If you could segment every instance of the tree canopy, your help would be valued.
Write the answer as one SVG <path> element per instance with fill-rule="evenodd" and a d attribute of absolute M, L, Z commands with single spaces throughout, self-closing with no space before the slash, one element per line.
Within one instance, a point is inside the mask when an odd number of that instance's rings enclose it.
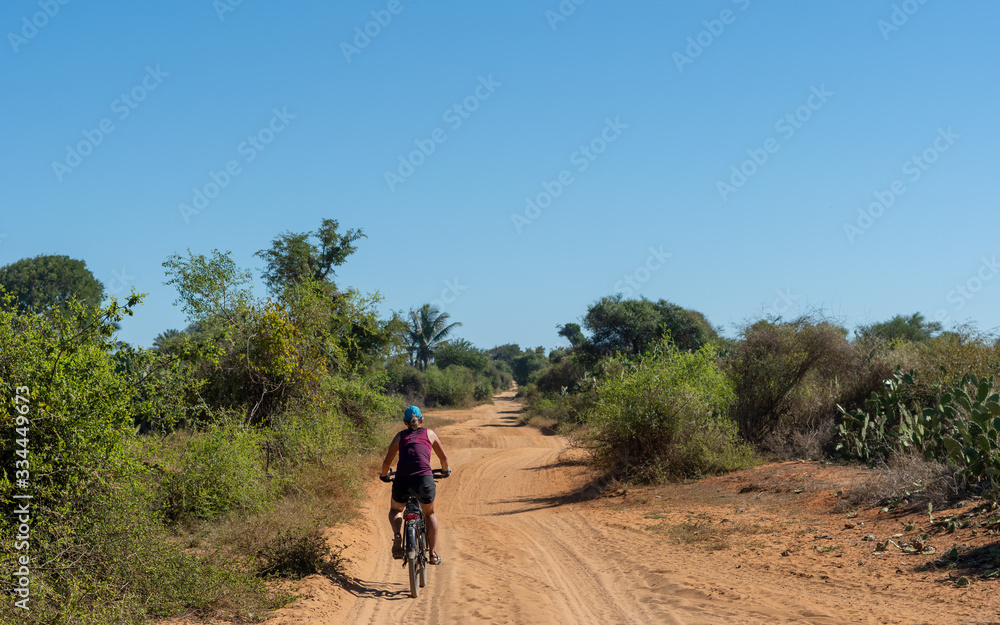
<path fill-rule="evenodd" d="M 331 219 L 323 219 L 320 228 L 314 232 L 299 233 L 287 232 L 275 238 L 270 249 L 258 251 L 255 255 L 263 259 L 267 264 L 263 272 L 263 277 L 270 291 L 276 295 L 281 295 L 286 287 L 310 280 L 327 283 L 335 288 L 333 280 L 335 267 L 342 265 L 350 255 L 356 251 L 355 241 L 366 236 L 361 229 L 348 230 L 342 234 L 338 232 L 339 222 Z M 318 245 L 310 240 L 314 238 L 318 240 Z"/>
<path fill-rule="evenodd" d="M 942 324 L 936 321 L 930 322 L 926 320 L 922 314 L 918 312 L 910 316 L 898 315 L 887 321 L 861 326 L 857 329 L 857 334 L 860 339 L 865 340 L 880 338 L 887 341 L 900 340 L 905 340 L 913 342 L 920 342 L 929 340 L 942 331 Z"/>
<path fill-rule="evenodd" d="M 624 300 L 620 294 L 603 298 L 590 306 L 584 320 L 584 327 L 592 333 L 590 339 L 581 344 L 583 350 L 598 359 L 620 353 L 637 355 L 644 353 L 656 343 L 665 333 L 669 333 L 675 345 L 681 349 L 692 351 L 718 338 L 717 334 L 702 314 L 696 311 L 682 308 L 665 300 L 654 302 L 645 298 Z M 563 329 L 570 328 L 568 323 Z"/>
<path fill-rule="evenodd" d="M 450 317 L 449 313 L 443 313 L 429 304 L 425 304 L 419 310 L 410 310 L 410 324 L 406 334 L 406 339 L 413 357 L 426 371 L 438 345 L 447 339 L 447 338 L 456 327 L 461 326 L 459 322 L 448 324 Z"/>
<path fill-rule="evenodd" d="M 92 308 L 98 307 L 104 298 L 104 287 L 87 268 L 85 261 L 73 259 L 63 255 L 40 255 L 33 258 L 26 258 L 0 268 L 0 286 L 14 297 L 21 310 L 39 313 L 51 311 L 63 310 L 68 302 L 74 298 Z"/>

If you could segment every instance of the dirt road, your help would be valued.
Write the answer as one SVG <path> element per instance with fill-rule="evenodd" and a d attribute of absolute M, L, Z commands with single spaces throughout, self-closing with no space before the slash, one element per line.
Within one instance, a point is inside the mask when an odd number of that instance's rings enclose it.
<path fill-rule="evenodd" d="M 831 564 L 770 555 L 775 564 L 755 565 L 750 554 L 724 555 L 666 539 L 664 535 L 646 530 L 642 517 L 629 517 L 629 511 L 606 503 L 574 502 L 572 495 L 587 484 L 587 467 L 566 460 L 574 456 L 563 437 L 545 435 L 533 428 L 516 426 L 517 407 L 509 393 L 473 410 L 442 414 L 456 423 L 437 428 L 456 474 L 438 485 L 443 565 L 430 568 L 428 586 L 417 600 L 409 598 L 406 570 L 389 557 L 391 535 L 386 519 L 388 487 L 373 487 L 361 522 L 339 529 L 331 540 L 348 546 L 352 579 L 344 589 L 318 577 L 301 587 L 305 598 L 279 613 L 278 624 L 467 624 L 471 623 L 562 624 L 677 624 L 692 625 L 800 623 L 840 625 L 851 623 L 990 623 L 995 617 L 960 601 L 944 606 L 931 597 L 906 596 L 909 590 L 875 584 L 836 572 L 857 567 L 852 561 Z"/>

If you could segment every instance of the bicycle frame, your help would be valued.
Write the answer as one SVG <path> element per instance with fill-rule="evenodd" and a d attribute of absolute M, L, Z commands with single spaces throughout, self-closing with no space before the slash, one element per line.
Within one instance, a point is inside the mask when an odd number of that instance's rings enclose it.
<path fill-rule="evenodd" d="M 404 512 L 404 525 L 403 538 L 404 558 L 402 566 L 406 567 L 410 559 L 416 558 L 421 565 L 426 565 L 427 560 L 426 549 L 426 527 L 422 511 L 419 503 L 415 497 L 410 497 Z"/>

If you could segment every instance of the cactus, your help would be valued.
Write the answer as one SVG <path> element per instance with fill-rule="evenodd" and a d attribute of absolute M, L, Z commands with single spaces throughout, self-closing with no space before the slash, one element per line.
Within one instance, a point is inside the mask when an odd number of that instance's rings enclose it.
<path fill-rule="evenodd" d="M 866 461 L 883 458 L 895 451 L 917 450 L 929 460 L 935 459 L 948 461 L 958 469 L 961 475 L 973 482 L 985 481 L 1000 483 L 1000 393 L 996 392 L 994 378 L 966 375 L 958 385 L 941 393 L 932 407 L 912 410 L 906 406 L 904 388 L 914 383 L 912 373 L 904 374 L 898 369 L 882 394 L 874 394 L 866 403 L 866 410 L 856 410 L 850 413 L 841 407 L 842 421 L 838 428 L 839 441 L 838 450 Z"/>

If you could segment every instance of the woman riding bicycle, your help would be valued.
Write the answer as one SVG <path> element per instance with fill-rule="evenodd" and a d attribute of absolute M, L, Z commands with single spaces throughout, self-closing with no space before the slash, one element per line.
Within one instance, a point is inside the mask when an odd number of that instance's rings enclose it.
<path fill-rule="evenodd" d="M 389 470 L 398 451 L 399 458 L 393 483 L 389 519 L 394 534 L 392 556 L 396 559 L 403 559 L 401 530 L 403 522 L 403 512 L 410 496 L 416 497 L 420 504 L 426 523 L 427 540 L 430 553 L 429 563 L 434 565 L 441 564 L 441 559 L 436 550 L 438 523 L 434 510 L 435 484 L 430 462 L 430 454 L 432 450 L 438 457 L 443 471 L 450 473 L 447 459 L 439 438 L 432 430 L 422 427 L 422 416 L 417 406 L 410 406 L 404 410 L 404 421 L 407 425 L 407 429 L 400 431 L 391 442 L 380 472 L 380 480 L 389 481 Z"/>

